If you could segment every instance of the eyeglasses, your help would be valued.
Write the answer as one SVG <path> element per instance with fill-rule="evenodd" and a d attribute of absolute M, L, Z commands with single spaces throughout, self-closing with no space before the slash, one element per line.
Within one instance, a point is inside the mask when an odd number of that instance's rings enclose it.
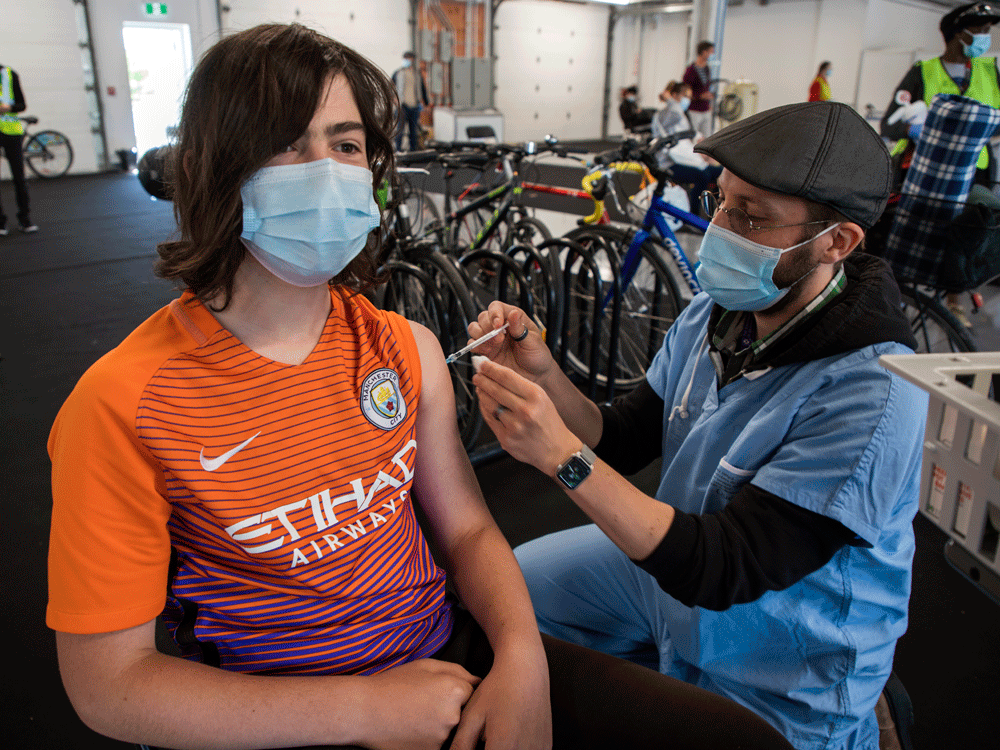
<path fill-rule="evenodd" d="M 755 231 L 760 231 L 816 224 L 829 224 L 830 220 L 819 220 L 783 225 L 760 226 L 754 224 L 747 214 L 739 208 L 722 208 L 717 192 L 705 191 L 700 196 L 703 209 L 710 218 L 714 218 L 717 212 L 721 211 L 726 214 L 731 230 L 740 235 L 747 235 Z"/>

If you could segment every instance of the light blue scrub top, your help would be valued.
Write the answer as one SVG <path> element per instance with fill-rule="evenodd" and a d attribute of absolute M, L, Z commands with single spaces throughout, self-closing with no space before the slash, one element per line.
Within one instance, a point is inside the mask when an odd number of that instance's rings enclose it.
<path fill-rule="evenodd" d="M 804 508 L 837 520 L 859 536 L 859 546 L 844 546 L 827 564 L 784 591 L 770 591 L 754 602 L 735 605 L 723 612 L 688 607 L 667 596 L 668 643 L 661 644 L 661 671 L 736 700 L 768 719 L 798 748 L 878 748 L 873 708 L 891 670 L 896 639 L 906 630 L 914 540 L 911 524 L 917 508 L 928 394 L 882 368 L 877 361 L 882 354 L 911 353 L 905 346 L 889 342 L 815 361 L 779 367 L 739 379 L 720 390 L 705 338 L 712 300 L 701 293 L 673 325 L 646 375 L 650 385 L 664 399 L 663 466 L 657 498 L 693 514 L 722 510 L 746 481 Z"/>

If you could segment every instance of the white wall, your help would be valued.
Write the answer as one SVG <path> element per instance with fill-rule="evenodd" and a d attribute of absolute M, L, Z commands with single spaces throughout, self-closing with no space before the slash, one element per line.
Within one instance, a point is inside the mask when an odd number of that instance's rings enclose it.
<path fill-rule="evenodd" d="M 681 79 L 686 65 L 686 50 L 691 13 L 658 13 L 645 16 L 623 15 L 615 22 L 611 70 L 611 107 L 608 120 L 608 135 L 622 135 L 623 127 L 618 111 L 621 89 L 631 85 L 639 86 L 639 107 L 660 109 L 663 105 L 658 98 L 668 82 Z"/>
<path fill-rule="evenodd" d="M 27 106 L 26 115 L 38 116 L 40 122 L 34 129 L 53 128 L 66 134 L 73 145 L 75 154 L 71 172 L 94 172 L 96 167 L 81 61 L 74 7 L 68 0 L 0 0 L 0 17 L 6 20 L 9 30 L 5 35 L 0 63 L 11 67 L 18 73 Z M 2 170 L 5 178 L 10 176 L 5 161 Z"/>
<path fill-rule="evenodd" d="M 721 75 L 726 78 L 746 77 L 760 84 L 760 109 L 803 100 L 819 61 L 833 61 L 832 91 L 837 100 L 883 108 L 910 61 L 940 54 L 943 44 L 937 27 L 943 8 L 915 0 L 774 0 L 763 6 L 752 0 L 728 9 Z M 495 36 L 497 106 L 504 114 L 508 140 L 537 139 L 549 131 L 565 139 L 597 137 L 601 132 L 608 6 L 529 0 L 506 0 L 499 6 Z M 0 18 L 15 19 L 16 31 L 6 37 L 0 62 L 18 70 L 31 114 L 40 117 L 40 124 L 66 132 L 75 146 L 74 173 L 97 170 L 72 0 L 0 0 Z M 350 45 L 390 73 L 399 65 L 400 51 L 411 48 L 410 0 L 227 0 L 222 24 L 228 32 L 268 21 L 305 23 Z M 690 13 L 675 13 L 646 18 L 622 17 L 616 24 L 611 55 L 612 91 L 609 132 L 622 132 L 617 110 L 619 88 L 637 82 L 643 106 L 659 106 L 656 97 L 664 84 L 683 73 Z M 134 146 L 127 74 L 121 31 L 123 21 L 148 21 L 138 0 L 91 0 L 88 4 L 110 159 L 116 150 Z M 167 22 L 189 24 L 195 60 L 218 37 L 216 0 L 168 0 Z"/>
<path fill-rule="evenodd" d="M 168 15 L 151 17 L 144 14 L 144 3 L 133 0 L 99 0 L 88 4 L 99 81 L 109 159 L 116 164 L 115 152 L 120 149 L 132 149 L 135 145 L 128 74 L 122 32 L 123 22 L 187 24 L 191 33 L 192 55 L 194 61 L 218 39 L 217 13 L 215 0 L 167 0 Z"/>
<path fill-rule="evenodd" d="M 504 115 L 505 141 L 538 140 L 550 132 L 561 139 L 594 138 L 600 136 L 609 10 L 606 5 L 557 3 L 534 0 L 506 0 L 498 8 L 494 41 L 496 80 L 495 105 Z"/>
<path fill-rule="evenodd" d="M 231 9 L 223 14 L 224 33 L 245 29 L 261 23 L 277 22 L 284 23 L 299 22 L 331 37 L 363 54 L 389 74 L 401 65 L 403 53 L 413 47 L 411 32 L 409 0 L 227 0 L 224 4 Z"/>
<path fill-rule="evenodd" d="M 790 0 L 761 6 L 751 2 L 729 8 L 726 19 L 724 45 L 719 77 L 730 80 L 748 79 L 757 83 L 760 92 L 759 110 L 806 99 L 809 85 L 816 72 L 812 63 L 821 0 Z M 840 93 L 834 90 L 835 98 Z"/>

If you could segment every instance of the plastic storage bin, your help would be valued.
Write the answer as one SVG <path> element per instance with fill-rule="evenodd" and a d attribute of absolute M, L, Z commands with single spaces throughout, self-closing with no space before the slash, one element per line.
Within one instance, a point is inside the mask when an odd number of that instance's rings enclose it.
<path fill-rule="evenodd" d="M 930 393 L 921 480 L 920 512 L 951 536 L 945 548 L 946 559 L 1000 604 L 1000 557 L 997 550 L 1000 537 L 1000 404 L 988 398 L 993 375 L 1000 375 L 1000 353 L 966 353 L 962 354 L 885 355 L 879 360 L 885 367 Z"/>

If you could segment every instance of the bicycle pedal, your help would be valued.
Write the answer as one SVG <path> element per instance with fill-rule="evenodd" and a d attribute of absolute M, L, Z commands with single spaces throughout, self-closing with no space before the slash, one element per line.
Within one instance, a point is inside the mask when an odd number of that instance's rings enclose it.
<path fill-rule="evenodd" d="M 973 314 L 978 313 L 984 304 L 984 300 L 982 294 L 978 292 L 970 292 L 970 297 L 973 307 Z"/>

